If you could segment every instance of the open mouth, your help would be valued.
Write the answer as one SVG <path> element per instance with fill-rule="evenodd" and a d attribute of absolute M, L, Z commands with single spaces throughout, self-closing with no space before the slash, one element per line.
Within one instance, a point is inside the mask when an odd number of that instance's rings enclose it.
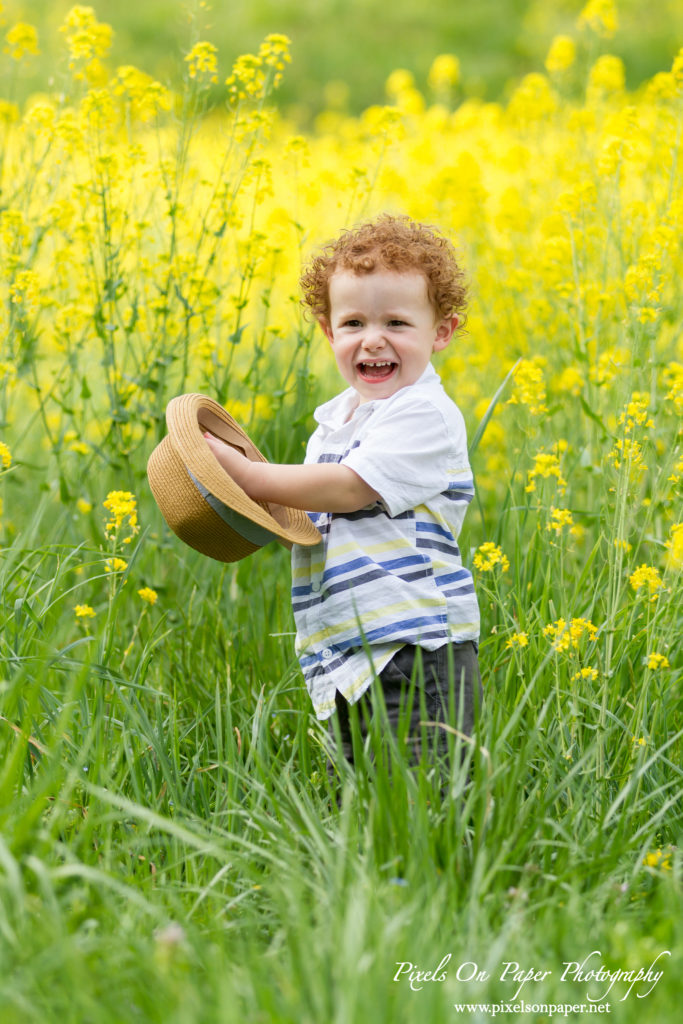
<path fill-rule="evenodd" d="M 379 361 L 377 362 L 361 362 L 357 364 L 357 369 L 361 378 L 366 381 L 381 382 L 389 379 L 397 368 L 398 364 L 391 361 Z"/>

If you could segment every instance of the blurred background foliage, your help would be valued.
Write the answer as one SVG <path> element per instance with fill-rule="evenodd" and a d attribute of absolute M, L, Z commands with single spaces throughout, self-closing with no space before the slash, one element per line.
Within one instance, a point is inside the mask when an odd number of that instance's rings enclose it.
<path fill-rule="evenodd" d="M 385 80 L 395 68 L 406 68 L 415 75 L 417 87 L 424 90 L 430 65 L 437 54 L 453 53 L 461 60 L 462 94 L 493 100 L 504 98 L 521 75 L 540 69 L 553 35 L 573 32 L 585 0 L 429 0 L 428 5 L 412 0 L 254 0 L 118 0 L 114 3 L 92 3 L 98 18 L 111 24 L 116 34 L 109 64 L 134 64 L 169 86 L 175 86 L 183 67 L 182 57 L 199 38 L 209 40 L 218 47 L 221 76 L 213 98 L 218 104 L 225 97 L 222 84 L 238 54 L 256 51 L 265 33 L 283 33 L 292 38 L 292 61 L 277 99 L 283 110 L 305 126 L 322 108 L 339 107 L 353 113 L 385 100 Z M 628 88 L 634 88 L 657 71 L 667 68 L 683 41 L 683 0 L 618 0 L 619 28 L 614 38 L 602 41 L 602 49 L 625 60 Z M 11 98 L 20 101 L 35 91 L 58 89 L 66 63 L 58 29 L 73 0 L 1 0 L 2 35 L 18 19 L 37 25 L 43 59 L 17 76 Z"/>

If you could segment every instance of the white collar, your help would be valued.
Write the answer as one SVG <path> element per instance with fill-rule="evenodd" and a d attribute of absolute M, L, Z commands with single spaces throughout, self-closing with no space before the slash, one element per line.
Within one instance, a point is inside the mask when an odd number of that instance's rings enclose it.
<path fill-rule="evenodd" d="M 373 400 L 359 404 L 359 394 L 354 388 L 348 388 L 337 396 L 319 406 L 314 413 L 314 418 L 317 423 L 332 428 L 336 428 L 354 419 L 366 410 L 368 414 L 381 404 L 388 401 L 402 393 L 407 386 L 412 388 L 424 385 L 432 386 L 440 382 L 440 378 L 432 364 L 428 363 L 422 375 L 411 385 L 407 385 L 387 398 Z"/>

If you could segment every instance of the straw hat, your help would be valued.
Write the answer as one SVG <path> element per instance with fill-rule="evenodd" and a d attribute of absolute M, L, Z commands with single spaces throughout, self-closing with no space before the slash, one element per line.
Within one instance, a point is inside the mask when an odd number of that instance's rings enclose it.
<path fill-rule="evenodd" d="M 304 511 L 270 503 L 253 501 L 219 464 L 202 435 L 207 431 L 236 448 L 253 461 L 266 461 L 244 431 L 219 403 L 200 394 L 185 394 L 171 400 L 166 411 L 168 434 L 152 452 L 147 468 L 149 482 L 156 501 L 169 527 L 188 545 L 217 560 L 227 562 L 242 559 L 267 543 L 278 538 L 288 542 L 311 546 L 319 542 L 321 536 Z"/>

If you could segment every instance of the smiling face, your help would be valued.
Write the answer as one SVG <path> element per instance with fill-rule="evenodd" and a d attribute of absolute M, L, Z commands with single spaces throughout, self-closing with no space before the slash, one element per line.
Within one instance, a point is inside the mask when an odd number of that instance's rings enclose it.
<path fill-rule="evenodd" d="M 329 280 L 330 314 L 319 321 L 331 344 L 339 370 L 346 381 L 359 392 L 360 403 L 390 397 L 400 389 L 417 381 L 430 361 L 432 352 L 445 348 L 458 324 L 457 314 L 436 322 L 434 309 L 428 297 L 426 278 L 418 271 L 403 273 L 380 270 L 358 276 L 350 271 L 336 271 Z"/>

